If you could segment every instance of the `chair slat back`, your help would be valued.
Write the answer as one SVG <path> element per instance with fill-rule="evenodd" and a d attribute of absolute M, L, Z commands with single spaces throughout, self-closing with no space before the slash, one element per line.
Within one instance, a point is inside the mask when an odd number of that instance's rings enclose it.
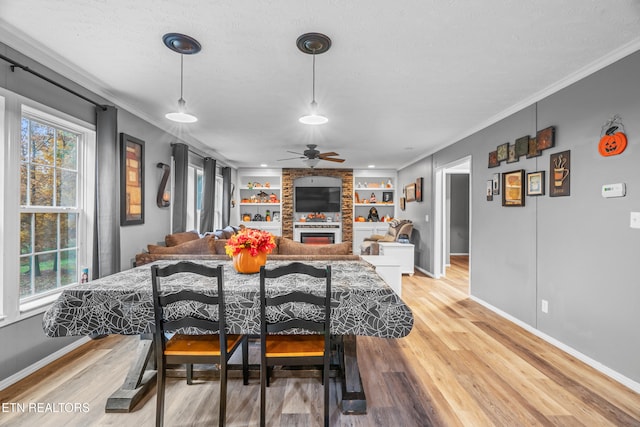
<path fill-rule="evenodd" d="M 331 302 L 331 265 L 321 268 L 299 262 L 294 262 L 289 264 L 269 269 L 263 266 L 260 271 L 260 294 L 261 328 L 264 334 L 285 331 L 291 329 L 304 329 L 312 332 L 323 333 L 329 338 Z M 272 296 L 267 296 L 267 279 L 274 279 L 293 274 L 299 274 L 317 278 L 324 278 L 325 288 L 322 296 L 308 292 L 297 290 L 284 294 Z M 266 314 L 269 307 L 281 306 L 285 304 L 299 304 L 301 303 L 314 305 L 322 309 L 323 315 L 320 319 L 304 319 L 296 317 L 279 321 L 269 321 Z"/>
<path fill-rule="evenodd" d="M 210 267 L 205 265 L 185 261 L 163 267 L 154 264 L 151 268 L 156 341 L 162 343 L 162 351 L 166 340 L 164 332 L 171 332 L 181 329 L 195 328 L 220 335 L 221 346 L 226 346 L 225 315 L 223 284 L 223 266 Z M 188 273 L 213 278 L 217 283 L 217 295 L 208 295 L 189 289 L 185 289 L 169 294 L 162 294 L 161 279 L 178 273 Z M 169 305 L 182 302 L 214 305 L 218 306 L 218 319 L 212 319 L 194 316 L 194 312 L 188 309 L 182 317 L 167 319 L 164 312 Z"/>

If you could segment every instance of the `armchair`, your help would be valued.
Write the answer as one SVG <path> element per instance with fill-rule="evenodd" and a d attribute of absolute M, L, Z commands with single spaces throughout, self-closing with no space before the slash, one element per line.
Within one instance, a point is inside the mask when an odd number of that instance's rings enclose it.
<path fill-rule="evenodd" d="M 412 221 L 408 220 L 404 220 L 394 219 L 389 222 L 389 229 L 385 235 L 372 235 L 366 238 L 360 247 L 361 255 L 379 255 L 379 247 L 378 242 L 397 242 L 401 235 L 405 235 L 411 237 L 413 226 Z"/>

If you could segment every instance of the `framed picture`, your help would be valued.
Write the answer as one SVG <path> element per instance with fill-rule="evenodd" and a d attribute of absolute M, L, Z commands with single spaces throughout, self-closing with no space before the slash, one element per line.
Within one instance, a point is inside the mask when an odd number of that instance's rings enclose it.
<path fill-rule="evenodd" d="M 514 144 L 510 144 L 508 150 L 508 154 L 507 163 L 511 163 L 518 162 L 519 159 L 518 158 L 516 155 L 515 146 Z"/>
<path fill-rule="evenodd" d="M 493 175 L 492 182 L 492 194 L 495 195 L 499 195 L 500 193 L 500 173 L 497 173 Z"/>
<path fill-rule="evenodd" d="M 555 146 L 555 127 L 549 127 L 542 130 L 538 131 L 536 136 L 537 142 L 537 147 L 539 151 L 545 150 L 551 148 Z"/>
<path fill-rule="evenodd" d="M 415 192 L 417 202 L 422 202 L 423 200 L 423 195 L 422 191 L 423 183 L 423 178 L 421 177 L 416 179 L 416 188 Z"/>
<path fill-rule="evenodd" d="M 416 201 L 416 185 L 417 184 L 413 183 L 405 186 L 405 192 L 406 202 Z"/>
<path fill-rule="evenodd" d="M 385 203 L 392 203 L 393 201 L 393 192 L 383 192 L 382 195 L 382 202 Z"/>
<path fill-rule="evenodd" d="M 406 206 L 406 201 L 405 197 L 401 197 L 400 200 L 400 208 L 403 212 L 405 210 Z"/>
<path fill-rule="evenodd" d="M 492 201 L 493 199 L 493 180 L 489 180 L 487 181 L 486 192 L 486 197 L 487 201 Z"/>
<path fill-rule="evenodd" d="M 529 141 L 528 147 L 528 151 L 526 157 L 527 158 L 531 158 L 540 156 L 542 152 L 538 149 L 537 142 L 537 138 L 530 138 Z"/>
<path fill-rule="evenodd" d="M 507 142 L 498 146 L 497 147 L 497 161 L 499 162 L 506 161 L 508 158 L 509 143 Z"/>
<path fill-rule="evenodd" d="M 144 186 L 144 141 L 120 132 L 120 163 L 121 181 L 120 185 L 121 193 L 121 225 L 124 226 L 140 224 L 144 224 L 144 199 L 145 195 Z"/>
<path fill-rule="evenodd" d="M 570 156 L 570 150 L 557 153 L 550 155 L 550 162 L 549 195 L 550 197 L 566 196 L 570 196 L 570 171 L 571 167 Z"/>
<path fill-rule="evenodd" d="M 498 161 L 497 152 L 498 151 L 493 151 L 489 153 L 488 160 L 488 167 L 491 168 L 499 166 L 500 162 Z"/>
<path fill-rule="evenodd" d="M 514 171 L 508 172 L 502 174 L 502 206 L 513 206 L 517 207 L 525 205 L 524 190 L 524 170 L 518 170 Z"/>
<path fill-rule="evenodd" d="M 516 139 L 515 144 L 515 153 L 518 158 L 527 154 L 529 150 L 529 135 L 527 135 Z"/>
<path fill-rule="evenodd" d="M 545 194 L 545 171 L 535 171 L 537 172 L 527 173 L 527 196 L 539 196 Z"/>

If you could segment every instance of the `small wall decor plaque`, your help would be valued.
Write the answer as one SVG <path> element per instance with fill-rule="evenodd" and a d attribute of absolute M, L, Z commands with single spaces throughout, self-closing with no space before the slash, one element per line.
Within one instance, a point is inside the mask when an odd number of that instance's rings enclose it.
<path fill-rule="evenodd" d="M 527 173 L 527 196 L 539 196 L 545 194 L 545 171 L 535 171 L 537 172 Z"/>
<path fill-rule="evenodd" d="M 551 197 L 564 196 L 570 196 L 570 171 L 571 167 L 570 156 L 570 150 L 557 153 L 550 155 L 550 167 L 549 190 L 549 194 Z"/>

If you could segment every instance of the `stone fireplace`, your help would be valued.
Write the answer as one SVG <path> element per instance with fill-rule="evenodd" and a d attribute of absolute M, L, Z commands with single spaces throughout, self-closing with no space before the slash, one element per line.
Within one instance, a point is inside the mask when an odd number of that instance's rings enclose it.
<path fill-rule="evenodd" d="M 342 186 L 341 215 L 340 215 L 342 234 L 341 239 L 342 242 L 352 241 L 353 205 L 353 172 L 351 169 L 295 168 L 283 168 L 282 173 L 282 235 L 287 238 L 294 239 L 294 221 L 295 217 L 294 206 L 294 183 L 296 179 L 304 177 L 317 176 L 323 176 L 337 178 L 341 180 Z M 314 243 L 318 244 L 317 239 Z"/>

